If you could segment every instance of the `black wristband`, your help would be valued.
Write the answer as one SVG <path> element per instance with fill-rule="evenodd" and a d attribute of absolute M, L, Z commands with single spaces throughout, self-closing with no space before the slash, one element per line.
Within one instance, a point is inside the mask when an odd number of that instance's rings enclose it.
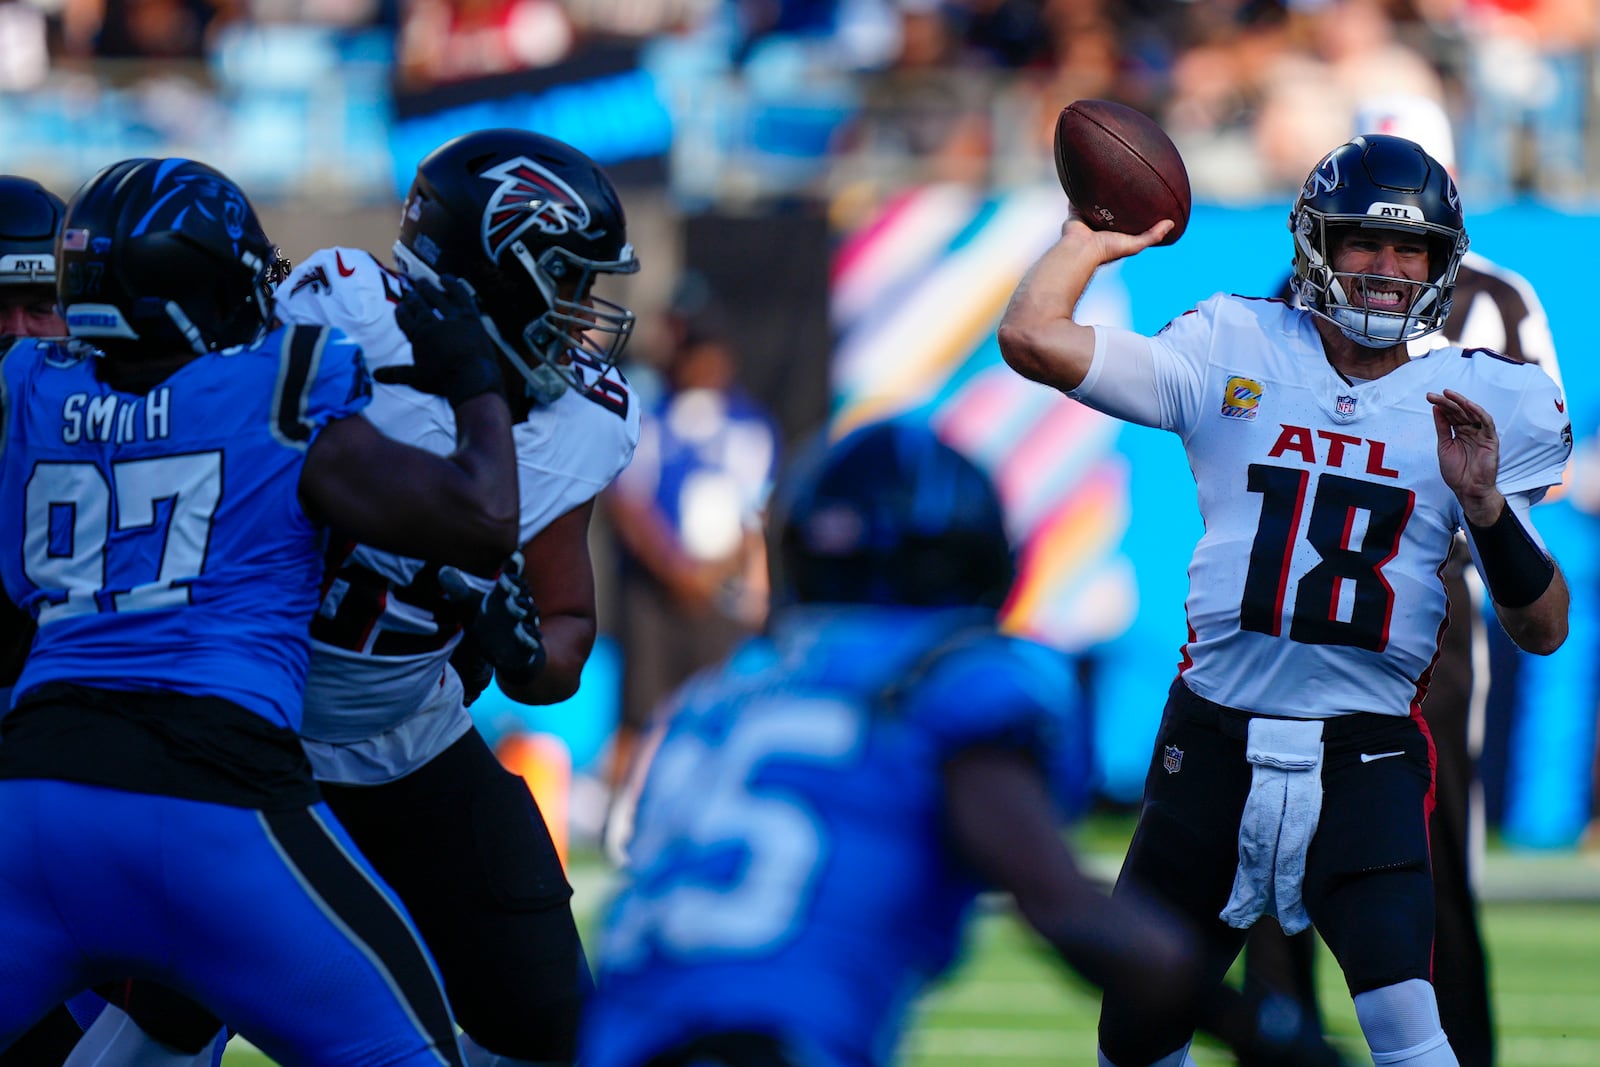
<path fill-rule="evenodd" d="M 1507 502 L 1493 524 L 1481 527 L 1468 521 L 1467 529 L 1474 543 L 1490 594 L 1496 604 L 1509 608 L 1523 608 L 1535 602 L 1549 587 L 1555 575 L 1555 563 L 1539 546 Z"/>

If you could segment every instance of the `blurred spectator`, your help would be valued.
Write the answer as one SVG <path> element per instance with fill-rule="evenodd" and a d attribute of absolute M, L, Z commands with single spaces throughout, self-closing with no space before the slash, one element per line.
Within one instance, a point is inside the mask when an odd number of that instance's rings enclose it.
<path fill-rule="evenodd" d="M 773 418 L 736 384 L 738 360 L 720 313 L 710 302 L 702 277 L 687 274 L 667 315 L 671 336 L 660 395 L 645 410 L 639 445 L 631 464 L 601 497 L 619 547 L 618 609 L 612 614 L 623 656 L 623 714 L 613 749 L 609 781 L 613 790 L 622 783 L 656 706 L 697 670 L 720 661 L 737 642 L 763 626 L 767 607 L 767 577 L 762 523 L 766 500 L 777 467 L 779 436 Z"/>
<path fill-rule="evenodd" d="M 48 53 L 45 15 L 37 7 L 22 0 L 3 0 L 0 4 L 0 92 L 20 92 L 32 89 L 44 80 L 48 67 Z"/>
<path fill-rule="evenodd" d="M 682 32 L 701 25 L 721 0 L 566 0 L 566 8 L 575 25 L 586 33 L 635 38 L 649 38 L 660 34 Z"/>
<path fill-rule="evenodd" d="M 1174 38 L 1166 128 L 1184 155 L 1197 199 L 1230 201 L 1259 199 L 1270 192 L 1259 162 L 1260 128 L 1254 125 L 1266 82 L 1289 46 L 1287 22 L 1281 9 L 1268 5 L 1250 7 L 1226 0 L 1195 0 L 1188 20 L 1170 30 Z M 1268 134 L 1267 143 L 1274 144 L 1278 138 Z"/>
<path fill-rule="evenodd" d="M 1355 103 L 1360 98 L 1389 94 L 1419 96 L 1441 102 L 1443 91 L 1442 78 L 1426 58 L 1397 38 L 1395 22 L 1380 0 L 1319 0 L 1291 5 L 1287 40 L 1293 46 L 1267 67 L 1256 125 L 1256 139 L 1267 189 L 1277 191 L 1294 188 L 1323 155 L 1327 144 L 1343 140 L 1353 120 Z"/>
<path fill-rule="evenodd" d="M 861 211 L 907 185 L 947 181 L 981 185 L 989 179 L 994 146 L 989 109 L 994 89 L 992 77 L 963 68 L 963 44 L 958 27 L 935 0 L 900 0 L 898 8 L 897 52 L 885 70 L 868 76 L 860 110 L 835 138 L 835 185 L 850 189 L 855 211 Z"/>
<path fill-rule="evenodd" d="M 553 64 L 569 56 L 576 39 L 572 23 L 559 0 L 414 0 L 402 18 L 399 46 L 399 79 L 404 88 L 420 90 L 438 84 Z"/>
<path fill-rule="evenodd" d="M 1460 0 L 1469 47 L 1468 82 L 1471 118 L 1466 147 L 1466 169 L 1474 181 L 1464 192 L 1493 200 L 1527 188 L 1554 196 L 1572 197 L 1582 190 L 1585 175 L 1583 143 L 1589 70 L 1600 35 L 1600 6 L 1593 0 Z M 1524 133 L 1532 142 L 1524 147 Z"/>
<path fill-rule="evenodd" d="M 64 48 L 71 55 L 116 58 L 200 59 L 206 55 L 209 37 L 216 29 L 242 15 L 243 0 L 67 0 L 64 12 Z"/>

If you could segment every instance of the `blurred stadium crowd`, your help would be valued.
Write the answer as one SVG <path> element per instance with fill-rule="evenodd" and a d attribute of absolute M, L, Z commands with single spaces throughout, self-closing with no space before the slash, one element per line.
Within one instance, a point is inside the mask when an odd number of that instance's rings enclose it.
<path fill-rule="evenodd" d="M 1083 96 L 1119 99 L 1159 116 L 1185 154 L 1199 200 L 1256 201 L 1291 189 L 1328 144 L 1346 135 L 1357 97 L 1383 92 L 1419 93 L 1444 103 L 1461 133 L 1464 194 L 1480 208 L 1521 193 L 1566 201 L 1595 193 L 1596 68 L 1600 7 L 1591 0 L 5 0 L 0 3 L 0 132 L 10 170 L 46 171 L 64 184 L 80 180 L 105 155 L 206 146 L 261 199 L 330 190 L 361 201 L 393 195 L 383 154 L 386 129 L 410 99 L 490 78 L 552 71 L 619 48 L 643 71 L 670 120 L 673 187 L 691 198 L 828 196 L 850 219 L 887 187 L 934 177 L 1000 184 L 1035 177 L 1046 160 L 1050 122 L 1062 102 Z M 593 154 L 606 164 L 666 147 L 638 139 Z"/>
<path fill-rule="evenodd" d="M 667 371 L 676 291 L 686 273 L 709 282 L 721 308 L 718 336 L 740 355 L 740 382 L 772 409 L 785 447 L 830 416 L 845 426 L 894 410 L 918 409 L 1004 474 L 1039 550 L 1029 555 L 1039 632 L 1073 652 L 1127 630 L 1134 615 L 1181 603 L 1181 570 L 1158 591 L 1117 552 L 1144 471 L 1183 472 L 1168 456 L 1138 459 L 1137 443 L 1028 394 L 993 387 L 993 324 L 1016 276 L 1060 222 L 1049 144 L 1057 110 L 1072 98 L 1111 97 L 1158 116 L 1185 156 L 1198 206 L 1281 213 L 1313 162 L 1348 135 L 1361 100 L 1398 93 L 1437 100 L 1450 116 L 1469 216 L 1535 200 L 1563 228 L 1600 203 L 1600 4 L 1593 0 L 0 0 L 0 171 L 31 175 L 65 194 L 110 160 L 142 155 L 201 158 L 235 178 L 261 208 L 268 230 L 294 260 L 332 242 L 382 252 L 392 240 L 395 205 L 423 154 L 467 129 L 515 125 L 573 143 L 601 163 L 621 187 L 643 267 L 622 296 L 642 317 L 629 355 Z M 1104 320 L 1155 329 L 1179 283 L 1273 292 L 1287 263 L 1287 245 L 1276 223 L 1253 245 L 1227 216 L 1210 246 L 1195 237 L 1160 261 L 1159 280 L 1109 271 L 1089 297 Z M 1590 672 L 1576 665 L 1557 732 L 1508 747 L 1561 798 L 1559 827 L 1521 839 L 1567 845 L 1588 815 L 1587 778 L 1593 734 Z M 1573 278 L 1545 278 L 1532 220 L 1484 218 L 1472 234 L 1546 288 Z M 1568 375 L 1580 441 L 1592 435 L 1588 374 Z M 1028 456 L 1075 456 L 1054 482 L 1023 476 Z M 1557 337 L 1583 303 L 1543 287 Z M 1180 632 L 1153 621 L 1163 671 Z M 1134 672 L 1148 672 L 1151 643 L 1134 623 Z M 604 741 L 567 737 L 580 769 Z M 620 699 L 597 677 L 584 690 L 605 706 Z M 1129 743 L 1129 782 L 1144 759 L 1143 735 Z M 1539 761 L 1564 752 L 1574 767 L 1555 776 Z M 1225 282 L 1211 276 L 1220 254 L 1239 269 Z M 1589 544 L 1587 499 L 1572 540 Z M 648 402 L 651 376 L 629 371 Z"/>

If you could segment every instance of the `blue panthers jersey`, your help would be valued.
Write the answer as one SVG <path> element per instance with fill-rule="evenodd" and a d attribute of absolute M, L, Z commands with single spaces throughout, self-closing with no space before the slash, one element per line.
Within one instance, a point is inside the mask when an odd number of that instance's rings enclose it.
<path fill-rule="evenodd" d="M 731 1029 L 782 1034 L 834 1067 L 885 1063 L 890 1058 L 912 997 L 955 959 L 965 921 L 981 887 L 947 848 L 941 765 L 963 748 L 991 744 L 1020 747 L 1059 767 L 1048 755 L 1078 707 L 1074 681 L 1059 653 L 996 633 L 990 616 L 961 611 L 808 607 L 779 615 L 772 638 L 747 645 L 722 669 L 691 682 L 680 699 L 641 796 L 626 883 L 611 907 L 602 937 L 600 991 L 586 1010 L 581 1058 L 588 1067 L 632 1067 L 694 1035 Z"/>
<path fill-rule="evenodd" d="M 301 508 L 297 491 L 306 450 L 324 424 L 360 410 L 370 399 L 370 379 L 359 349 L 335 331 L 294 326 L 274 331 L 255 344 L 198 357 L 143 396 L 117 392 L 101 381 L 86 348 L 41 341 L 19 341 L 0 365 L 0 574 L 9 597 L 38 621 L 38 632 L 14 696 L 49 681 L 66 681 L 113 689 L 156 689 L 228 699 L 282 726 L 297 727 L 308 656 L 308 622 L 315 609 L 322 569 L 321 534 Z"/>

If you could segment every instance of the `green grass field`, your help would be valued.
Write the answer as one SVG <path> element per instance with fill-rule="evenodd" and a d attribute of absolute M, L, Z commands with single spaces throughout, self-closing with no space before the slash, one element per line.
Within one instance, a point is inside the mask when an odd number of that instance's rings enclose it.
<path fill-rule="evenodd" d="M 1073 1067 L 1093 1063 L 1098 998 L 1031 941 L 1027 932 L 1008 916 L 996 914 L 979 922 L 965 967 L 928 997 L 903 1051 L 907 1067 Z M 1600 1064 L 1600 865 L 1571 856 L 1554 862 L 1588 882 L 1591 872 L 1596 891 L 1582 901 L 1490 902 L 1483 915 L 1491 960 L 1500 1067 L 1593 1067 Z M 1320 1002 L 1329 1031 L 1353 1064 L 1370 1064 L 1349 999 L 1333 961 L 1324 949 L 1318 968 Z M 1113 864 L 1132 827 L 1124 818 L 1103 817 L 1087 820 L 1073 835 L 1080 852 Z M 604 881 L 596 858 L 574 860 L 589 877 L 575 878 L 580 908 L 593 908 L 601 894 L 585 890 Z M 271 1067 L 266 1057 L 236 1041 L 223 1067 Z M 1195 1057 L 1201 1065 L 1230 1064 L 1232 1057 L 1211 1047 L 1197 1047 Z M 1518 863 L 1500 854 L 1502 865 Z"/>
<path fill-rule="evenodd" d="M 997 916 L 982 923 L 968 965 L 952 983 L 932 995 L 908 1044 L 906 1062 L 917 1067 L 947 1067 L 958 1063 L 1013 1067 L 1052 1067 L 1093 1063 L 1098 996 L 1064 978 L 1062 969 L 1035 947 L 1011 919 Z M 1592 1067 L 1600 1062 L 1600 904 L 1490 904 L 1484 917 L 1491 951 L 1500 1067 Z M 1353 1063 L 1370 1063 L 1348 996 L 1331 958 L 1325 954 L 1318 967 L 1320 1003 L 1331 1034 Z M 1195 1059 L 1202 1065 L 1232 1063 L 1227 1053 L 1197 1048 Z"/>

